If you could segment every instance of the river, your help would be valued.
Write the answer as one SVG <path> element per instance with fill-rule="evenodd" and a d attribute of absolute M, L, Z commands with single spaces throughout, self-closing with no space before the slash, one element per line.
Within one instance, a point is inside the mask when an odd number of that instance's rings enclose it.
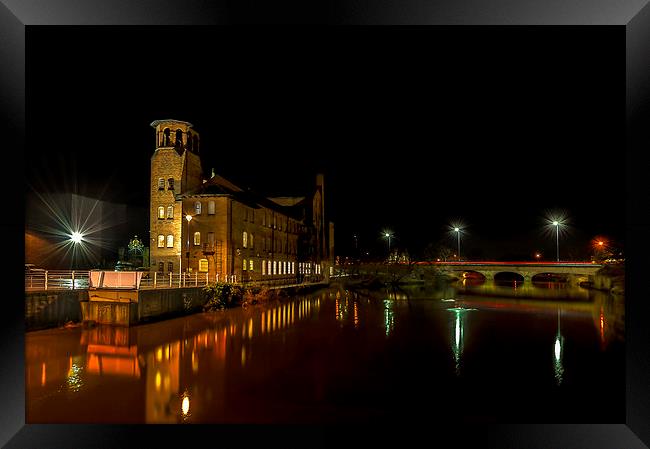
<path fill-rule="evenodd" d="M 551 283 L 539 286 L 446 284 L 415 286 L 398 290 L 356 291 L 333 288 L 249 308 L 197 314 L 129 328 L 110 327 L 55 329 L 26 333 L 26 423 L 278 423 L 369 422 L 402 420 L 431 422 L 608 423 L 625 421 L 624 299 L 601 292 Z"/>

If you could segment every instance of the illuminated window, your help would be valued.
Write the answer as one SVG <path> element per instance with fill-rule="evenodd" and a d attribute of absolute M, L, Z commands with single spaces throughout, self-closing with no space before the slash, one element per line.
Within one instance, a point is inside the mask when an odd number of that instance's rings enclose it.
<path fill-rule="evenodd" d="M 197 246 L 201 244 L 200 232 L 195 232 L 194 235 L 194 245 Z"/>
<path fill-rule="evenodd" d="M 196 215 L 200 215 L 201 213 L 201 203 L 200 201 L 196 201 L 194 206 Z"/>
<path fill-rule="evenodd" d="M 163 235 L 158 235 L 158 246 L 159 248 L 163 248 L 165 245 L 165 236 Z"/>
<path fill-rule="evenodd" d="M 244 231 L 243 234 L 243 247 L 246 248 L 247 248 L 248 238 L 247 240 L 248 235 L 246 231 Z"/>
<path fill-rule="evenodd" d="M 266 275 L 266 261 L 264 260 L 262 260 L 262 275 Z"/>
<path fill-rule="evenodd" d="M 291 273 L 294 274 L 295 274 L 295 262 L 292 262 L 292 266 Z"/>
<path fill-rule="evenodd" d="M 246 259 L 243 259 L 243 270 L 246 271 L 247 269 L 247 263 Z"/>
<path fill-rule="evenodd" d="M 174 241 L 173 235 L 167 235 L 167 247 L 169 248 L 173 247 L 173 239 Z"/>
<path fill-rule="evenodd" d="M 158 189 L 160 190 L 164 190 L 165 186 L 165 182 L 164 178 L 159 178 L 158 181 Z"/>
<path fill-rule="evenodd" d="M 159 206 L 158 209 L 158 219 L 164 219 L 165 217 L 165 207 L 163 206 Z"/>
<path fill-rule="evenodd" d="M 275 261 L 273 261 L 273 275 L 277 274 L 277 262 Z"/>
<path fill-rule="evenodd" d="M 168 190 L 174 190 L 174 179 L 172 178 L 168 178 Z"/>
<path fill-rule="evenodd" d="M 249 260 L 249 271 L 254 271 L 254 260 L 250 259 L 252 260 Z"/>
<path fill-rule="evenodd" d="M 167 218 L 169 219 L 173 219 L 174 206 L 168 206 L 167 209 Z"/>
<path fill-rule="evenodd" d="M 208 272 L 208 260 L 206 259 L 200 259 L 199 262 L 199 272 Z"/>
<path fill-rule="evenodd" d="M 171 273 L 173 272 L 173 262 L 168 262 L 168 272 Z"/>
<path fill-rule="evenodd" d="M 215 214 L 215 201 L 212 201 L 212 200 L 208 202 L 208 214 L 211 215 Z"/>

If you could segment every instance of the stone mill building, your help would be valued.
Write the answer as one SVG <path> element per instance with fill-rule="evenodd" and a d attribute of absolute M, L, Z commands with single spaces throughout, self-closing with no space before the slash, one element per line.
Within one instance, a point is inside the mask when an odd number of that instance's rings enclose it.
<path fill-rule="evenodd" d="M 325 222 L 324 196 L 324 175 L 316 175 L 315 183 L 308 196 L 270 198 L 250 190 L 241 188 L 213 172 L 207 178 L 202 169 L 200 153 L 203 149 L 199 135 L 188 122 L 168 119 L 155 121 L 150 124 L 155 130 L 155 150 L 151 158 L 150 201 L 150 249 L 151 270 L 160 273 L 207 273 L 211 279 L 218 275 L 220 280 L 299 282 L 323 279 L 329 275 L 334 253 L 333 223 Z"/>

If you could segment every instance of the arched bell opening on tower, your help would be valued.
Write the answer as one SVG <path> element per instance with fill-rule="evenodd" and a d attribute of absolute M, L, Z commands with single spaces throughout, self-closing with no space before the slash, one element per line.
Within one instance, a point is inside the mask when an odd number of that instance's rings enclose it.
<path fill-rule="evenodd" d="M 169 128 L 165 128 L 163 132 L 161 147 L 167 147 L 171 145 L 170 130 Z"/>

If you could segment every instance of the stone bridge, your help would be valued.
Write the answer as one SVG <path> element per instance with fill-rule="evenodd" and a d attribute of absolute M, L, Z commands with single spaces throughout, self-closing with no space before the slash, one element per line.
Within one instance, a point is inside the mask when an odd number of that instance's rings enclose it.
<path fill-rule="evenodd" d="M 589 280 L 589 277 L 597 272 L 603 265 L 586 262 L 471 262 L 440 262 L 424 263 L 418 264 L 419 268 L 424 269 L 429 266 L 434 268 L 442 274 L 461 279 L 465 277 L 467 273 L 479 273 L 487 280 L 493 280 L 495 276 L 501 273 L 513 273 L 522 277 L 525 283 L 530 283 L 534 276 L 542 274 L 559 275 L 566 277 L 568 282 L 573 283 L 577 283 Z"/>

